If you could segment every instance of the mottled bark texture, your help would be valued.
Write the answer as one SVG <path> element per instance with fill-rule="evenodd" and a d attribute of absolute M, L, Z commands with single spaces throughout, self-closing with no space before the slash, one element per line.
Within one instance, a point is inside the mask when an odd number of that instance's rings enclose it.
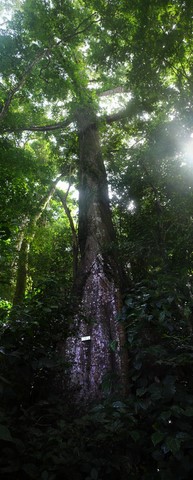
<path fill-rule="evenodd" d="M 87 401 L 103 396 L 102 386 L 109 373 L 116 386 L 121 379 L 124 370 L 122 363 L 122 350 L 124 339 L 116 319 L 120 303 L 119 275 L 114 250 L 115 237 L 109 204 L 106 173 L 101 153 L 98 132 L 94 116 L 84 109 L 78 116 L 80 154 L 79 185 L 79 241 L 81 261 L 78 277 L 77 288 L 81 297 L 79 305 L 79 310 L 75 318 L 74 329 L 75 334 L 67 341 L 67 350 L 71 365 L 70 376 L 71 386 L 77 388 L 77 396 Z M 85 341 L 84 337 L 91 337 Z"/>

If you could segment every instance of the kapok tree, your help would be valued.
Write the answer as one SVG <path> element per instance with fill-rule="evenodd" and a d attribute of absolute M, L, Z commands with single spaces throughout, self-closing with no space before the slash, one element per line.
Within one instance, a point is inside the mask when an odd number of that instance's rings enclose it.
<path fill-rule="evenodd" d="M 140 128 L 143 121 L 144 110 L 163 109 L 163 105 L 159 103 L 160 97 L 170 99 L 171 103 L 164 102 L 164 107 L 168 111 L 175 100 L 176 90 L 168 88 L 169 76 L 172 71 L 172 81 L 176 82 L 175 66 L 180 54 L 176 55 L 176 36 L 171 46 L 167 39 L 174 36 L 179 8 L 177 0 L 172 10 L 157 3 L 153 10 L 154 22 L 150 22 L 151 9 L 144 9 L 144 2 L 140 1 L 135 10 L 134 2 L 120 2 L 91 1 L 88 6 L 86 2 L 53 0 L 49 2 L 26 0 L 11 26 L 10 34 L 3 35 L 3 52 L 8 51 L 9 55 L 4 63 L 4 89 L 2 95 L 2 108 L 1 112 L 2 132 L 15 132 L 28 131 L 49 132 L 53 135 L 57 130 L 62 138 L 65 127 L 76 131 L 79 143 L 78 161 L 79 215 L 79 237 L 80 259 L 76 283 L 76 296 L 79 300 L 74 322 L 74 336 L 69 341 L 67 347 L 68 356 L 72 362 L 71 375 L 71 383 L 80 388 L 86 399 L 100 396 L 102 379 L 110 371 L 122 378 L 126 375 L 127 362 L 124 350 L 124 334 L 117 321 L 117 314 L 120 307 L 121 277 L 114 247 L 115 237 L 111 216 L 105 167 L 100 148 L 99 129 L 100 120 L 104 123 L 108 123 L 125 118 L 129 121 L 133 115 L 139 114 Z M 133 93 L 133 98 L 123 110 L 110 115 L 104 115 L 100 119 L 98 97 L 100 93 L 118 86 Z M 157 56 L 156 42 L 152 42 L 152 37 L 160 41 L 162 46 L 161 56 Z M 145 82 L 144 67 L 147 63 L 149 87 Z M 167 17 L 168 12 L 172 13 L 172 20 L 168 24 Z M 46 115 L 47 106 L 52 117 L 51 122 Z M 12 61 L 14 57 L 16 64 L 13 78 Z M 143 78 L 137 73 L 143 64 Z M 154 1 L 148 4 L 153 7 Z M 185 50 L 187 42 L 183 42 Z M 149 63 L 144 61 L 150 58 Z"/>

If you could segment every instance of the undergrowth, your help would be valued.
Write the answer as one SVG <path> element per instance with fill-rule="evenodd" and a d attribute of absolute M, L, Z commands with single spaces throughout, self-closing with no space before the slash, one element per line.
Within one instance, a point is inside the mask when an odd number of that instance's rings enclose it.
<path fill-rule="evenodd" d="M 0 423 L 0 466 L 1 478 L 7 480 L 26 480 L 30 479 L 53 480 L 109 480 L 142 479 L 180 480 L 193 478 L 193 378 L 192 299 L 189 286 L 182 287 L 176 284 L 161 284 L 155 281 L 137 284 L 125 297 L 124 306 L 119 319 L 125 326 L 127 332 L 129 364 L 128 383 L 129 389 L 127 398 L 108 398 L 84 411 L 76 407 L 62 381 L 62 373 L 68 371 L 68 366 L 61 359 L 58 345 L 66 338 L 68 327 L 61 299 L 42 291 L 36 294 L 24 307 L 15 310 L 1 325 L 0 376 L 0 392 L 1 400 Z"/>

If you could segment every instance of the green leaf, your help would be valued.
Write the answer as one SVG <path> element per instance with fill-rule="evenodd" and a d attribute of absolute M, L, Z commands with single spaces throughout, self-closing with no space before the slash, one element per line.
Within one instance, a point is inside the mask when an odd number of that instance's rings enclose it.
<path fill-rule="evenodd" d="M 9 441 L 7 442 L 12 442 L 14 441 L 11 435 L 9 430 L 6 426 L 2 425 L 0 425 L 0 440 Z"/>
<path fill-rule="evenodd" d="M 41 477 L 42 480 L 49 480 L 49 475 L 47 471 L 43 471 L 45 472 L 42 472 Z"/>
<path fill-rule="evenodd" d="M 36 465 L 35 465 L 31 463 L 27 463 L 29 464 L 24 464 L 22 467 L 22 469 L 29 477 L 34 479 L 37 478 L 38 473 Z"/>
<path fill-rule="evenodd" d="M 7 379 L 0 375 L 0 381 L 2 381 L 4 383 L 11 385 L 11 382 L 7 380 Z"/>
<path fill-rule="evenodd" d="M 1 354 L 6 355 L 5 350 L 4 352 L 4 347 L 0 347 L 0 352 Z"/>
<path fill-rule="evenodd" d="M 114 341 L 111 341 L 109 345 L 111 350 L 114 352 L 115 351 L 116 351 L 118 346 L 118 342 L 116 340 L 112 340 Z"/>
<path fill-rule="evenodd" d="M 113 403 L 113 407 L 118 409 L 122 409 L 126 407 L 126 403 L 125 405 L 124 403 L 120 401 L 117 401 Z"/>
<path fill-rule="evenodd" d="M 160 419 L 165 421 L 169 419 L 170 418 L 172 413 L 171 410 L 166 411 L 162 412 L 159 416 Z"/>
<path fill-rule="evenodd" d="M 182 415 L 183 413 L 184 415 L 184 410 L 180 407 L 177 405 L 172 405 L 171 410 L 172 414 L 178 417 Z"/>
<path fill-rule="evenodd" d="M 136 402 L 135 405 L 136 411 L 139 411 L 139 409 L 145 410 L 144 411 L 148 409 L 151 404 L 151 400 L 147 399 L 143 400 L 141 400 Z"/>
<path fill-rule="evenodd" d="M 180 432 L 176 434 L 176 438 L 181 442 L 189 441 L 193 439 L 193 436 L 189 434 L 186 432 Z"/>
<path fill-rule="evenodd" d="M 140 370 L 142 366 L 142 361 L 140 359 L 136 359 L 134 362 L 134 367 L 136 370 Z"/>
<path fill-rule="evenodd" d="M 140 432 L 136 430 L 133 430 L 129 432 L 130 436 L 132 437 L 135 442 L 139 440 L 141 436 L 141 433 Z"/>
<path fill-rule="evenodd" d="M 157 401 L 155 400 L 160 400 L 162 397 L 162 392 L 161 385 L 158 385 L 154 383 L 153 385 L 152 383 L 148 389 L 151 394 L 151 396 L 152 400 Z"/>
<path fill-rule="evenodd" d="M 141 397 L 147 392 L 147 388 L 143 387 L 139 388 L 136 390 L 136 395 L 140 397 Z"/>
<path fill-rule="evenodd" d="M 159 316 L 159 320 L 162 322 L 165 318 L 166 315 L 164 311 L 162 312 L 161 312 Z"/>
<path fill-rule="evenodd" d="M 192 417 L 193 415 L 193 407 L 189 406 L 191 407 L 188 407 L 184 410 L 183 415 L 187 416 L 188 417 Z"/>
<path fill-rule="evenodd" d="M 93 467 L 90 473 L 90 479 L 95 480 L 99 479 L 98 478 L 98 471 L 94 468 Z"/>
<path fill-rule="evenodd" d="M 131 307 L 133 304 L 133 299 L 132 298 L 128 298 L 125 300 L 125 304 L 129 307 Z"/>
<path fill-rule="evenodd" d="M 176 437 L 172 437 L 170 436 L 166 438 L 166 442 L 165 442 L 168 449 L 175 455 L 180 449 L 180 443 L 181 443 Z"/>
<path fill-rule="evenodd" d="M 158 432 L 156 432 L 151 435 L 151 439 L 153 443 L 154 447 L 155 446 L 162 441 L 165 437 L 165 433 L 157 431 Z"/>

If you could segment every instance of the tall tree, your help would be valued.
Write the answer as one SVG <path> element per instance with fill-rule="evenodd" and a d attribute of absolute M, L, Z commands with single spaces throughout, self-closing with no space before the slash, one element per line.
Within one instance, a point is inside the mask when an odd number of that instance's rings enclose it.
<path fill-rule="evenodd" d="M 73 106 L 74 114 L 66 122 L 55 125 L 21 127 L 21 130 L 35 130 L 52 131 L 72 122 L 72 118 L 77 123 L 79 142 L 79 192 L 80 196 L 79 207 L 79 239 L 81 259 L 77 281 L 80 296 L 81 314 L 77 320 L 78 326 L 77 337 L 71 344 L 76 344 L 76 348 L 68 346 L 70 357 L 72 353 L 73 368 L 72 383 L 78 380 L 78 384 L 83 386 L 84 394 L 95 397 L 100 390 L 102 379 L 105 372 L 114 372 L 120 375 L 121 369 L 121 360 L 119 351 L 121 342 L 123 343 L 123 333 L 120 340 L 119 328 L 116 319 L 120 303 L 120 282 L 118 268 L 114 258 L 112 245 L 115 239 L 108 198 L 108 192 L 106 174 L 101 154 L 98 133 L 97 119 L 95 113 L 95 107 L 92 103 L 92 96 L 87 92 L 88 80 L 85 66 L 83 59 L 77 65 L 77 57 L 80 53 L 75 42 L 73 54 L 74 60 L 71 65 L 68 73 L 78 106 Z M 26 66 L 20 79 L 16 82 L 16 86 L 9 91 L 2 107 L 2 119 L 7 115 L 14 102 L 14 98 L 22 88 L 26 87 L 31 74 L 46 55 L 55 62 L 59 51 L 61 56 L 60 65 L 65 59 L 65 49 L 61 49 L 64 34 L 59 15 L 62 10 L 57 3 L 57 30 L 59 24 L 61 40 L 53 40 L 57 48 L 56 57 L 53 53 L 53 44 L 48 52 L 45 47 L 46 31 L 42 31 L 45 48 L 35 55 L 35 59 Z M 77 29 L 66 36 L 77 38 L 92 25 L 95 14 L 88 11 L 87 16 L 81 19 L 81 9 L 76 13 L 80 15 L 80 20 L 76 19 Z M 42 2 L 36 2 L 41 14 L 46 14 L 48 24 L 53 18 L 52 8 L 44 8 Z M 27 24 L 34 15 L 30 10 L 30 15 L 25 17 L 21 24 Z M 85 349 L 85 345 L 82 340 L 83 336 L 90 337 Z M 26 2 L 26 13 L 31 7 L 30 2 Z M 52 31 L 54 36 L 55 22 L 53 22 Z M 32 36 L 38 33 L 35 26 Z M 77 374 L 77 369 L 81 372 L 79 380 Z M 47 85 L 44 91 L 47 97 Z M 71 6 L 66 5 L 67 12 Z M 67 13 L 62 9 L 63 16 Z M 24 272 L 23 265 L 22 261 L 22 272 Z M 48 99 L 51 92 L 48 91 Z"/>
<path fill-rule="evenodd" d="M 68 348 L 73 364 L 71 379 L 72 383 L 82 388 L 81 394 L 85 400 L 88 396 L 94 398 L 101 393 L 100 389 L 106 373 L 114 373 L 116 380 L 124 370 L 122 362 L 123 356 L 121 351 L 123 339 L 123 334 L 120 338 L 120 330 L 116 319 L 120 306 L 120 274 L 118 264 L 115 260 L 115 236 L 109 204 L 106 174 L 100 147 L 96 118 L 91 110 L 83 107 L 78 113 L 79 144 L 80 152 L 79 160 L 80 164 L 79 169 L 79 242 L 81 258 L 77 281 L 80 298 L 79 312 L 76 317 L 76 325 L 77 331 L 76 335 L 68 344 Z"/>
<path fill-rule="evenodd" d="M 100 396 L 102 378 L 108 371 L 125 374 L 127 365 L 124 353 L 124 332 L 119 329 L 116 319 L 120 303 L 120 272 L 115 261 L 115 237 L 109 204 L 106 172 L 101 150 L 99 134 L 104 125 L 119 121 L 131 137 L 134 127 L 140 142 L 141 132 L 149 119 L 144 141 L 148 141 L 148 131 L 155 116 L 173 114 L 183 118 L 189 104 L 191 64 L 185 60 L 190 57 L 188 42 L 191 41 L 189 16 L 191 9 L 189 2 L 172 1 L 172 5 L 161 0 L 155 3 L 150 0 L 147 5 L 140 0 L 135 4 L 123 1 L 110 3 L 102 0 L 98 2 L 66 1 L 62 3 L 58 0 L 51 2 L 26 0 L 7 31 L 2 37 L 1 55 L 6 51 L 10 53 L 4 62 L 1 120 L 3 134 L 14 132 L 18 136 L 24 131 L 39 132 L 54 135 L 54 141 L 58 146 L 58 152 L 65 146 L 60 144 L 66 128 L 69 135 L 78 137 L 79 149 L 72 161 L 78 167 L 79 197 L 79 244 L 81 257 L 77 281 L 79 292 L 79 312 L 75 319 L 77 330 L 75 337 L 68 344 L 69 355 L 73 357 L 72 382 L 81 385 L 85 396 Z M 129 103 L 111 113 L 99 114 L 99 96 L 111 92 L 114 102 L 120 89 L 128 93 Z M 156 187 L 149 179 L 149 188 L 154 195 Z M 181 101 L 180 95 L 186 83 L 187 93 Z M 143 160 L 143 169 L 148 177 L 148 170 Z M 16 60 L 14 71 L 12 65 L 14 56 Z M 187 125 L 190 119 L 186 115 Z"/>

